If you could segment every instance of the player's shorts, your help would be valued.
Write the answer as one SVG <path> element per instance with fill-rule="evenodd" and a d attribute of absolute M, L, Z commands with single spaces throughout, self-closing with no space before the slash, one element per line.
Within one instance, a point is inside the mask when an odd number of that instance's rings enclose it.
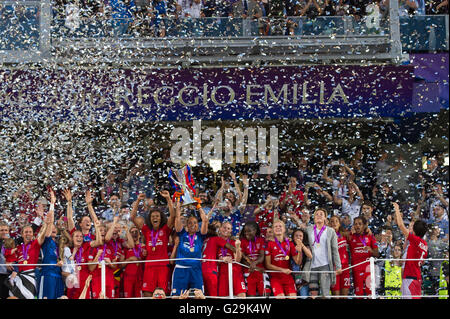
<path fill-rule="evenodd" d="M 355 267 L 352 269 L 354 285 L 355 293 L 355 295 L 359 296 L 370 295 L 371 293 L 370 289 L 367 287 L 366 283 L 367 279 L 370 274 L 371 273 L 367 271 L 367 266 L 365 265 L 362 265 Z"/>
<path fill-rule="evenodd" d="M 217 296 L 218 294 L 218 272 L 216 268 L 212 267 L 202 267 L 203 278 L 206 296 Z"/>
<path fill-rule="evenodd" d="M 141 297 L 142 281 L 142 280 L 141 276 L 137 275 L 132 275 L 124 274 L 123 279 L 123 287 L 122 285 L 124 299 L 125 298 L 130 298 Z"/>
<path fill-rule="evenodd" d="M 421 281 L 413 278 L 403 278 L 402 283 L 401 292 L 405 299 L 421 299 L 422 292 L 421 289 Z"/>
<path fill-rule="evenodd" d="M 257 296 L 258 293 L 260 297 L 264 295 L 264 278 L 263 273 L 262 273 L 258 271 L 254 271 L 251 273 L 245 273 L 244 276 L 246 278 L 247 286 L 247 295 L 250 296 Z"/>
<path fill-rule="evenodd" d="M 203 279 L 201 266 L 188 267 L 184 266 L 176 265 L 172 277 L 172 296 L 180 296 L 181 292 L 192 288 L 200 289 L 204 293 Z"/>
<path fill-rule="evenodd" d="M 42 275 L 40 281 L 40 285 L 38 295 L 39 299 L 56 299 L 64 295 L 64 291 L 65 285 L 63 280 L 60 276 L 48 274 L 49 275 Z"/>
<path fill-rule="evenodd" d="M 219 267 L 218 290 L 218 296 L 229 296 L 229 289 L 228 270 L 228 266 L 224 265 L 223 267 Z M 244 279 L 241 268 L 233 266 L 233 294 L 238 295 L 246 292 L 246 287 Z"/>
<path fill-rule="evenodd" d="M 283 273 L 273 273 L 270 278 L 270 282 L 273 294 L 275 296 L 282 294 L 286 295 L 293 294 L 297 294 L 295 283 L 295 282 L 292 275 L 288 275 Z"/>
<path fill-rule="evenodd" d="M 336 276 L 336 283 L 335 285 L 331 287 L 331 291 L 339 291 L 343 289 L 350 289 L 351 286 L 350 281 L 350 270 L 348 269 L 344 271 L 341 274 Z M 348 268 L 348 264 L 347 266 L 343 266 L 342 268 Z"/>
<path fill-rule="evenodd" d="M 105 295 L 108 299 L 112 299 L 116 298 L 115 293 L 114 280 L 113 273 L 108 271 L 107 271 L 105 275 Z M 100 298 L 101 288 L 101 276 L 95 275 L 94 273 L 91 283 L 92 299 L 98 299 Z"/>
<path fill-rule="evenodd" d="M 152 266 L 147 264 L 144 271 L 142 286 L 142 291 L 153 292 L 157 287 L 162 288 L 166 293 L 168 290 L 168 278 L 169 266 Z"/>

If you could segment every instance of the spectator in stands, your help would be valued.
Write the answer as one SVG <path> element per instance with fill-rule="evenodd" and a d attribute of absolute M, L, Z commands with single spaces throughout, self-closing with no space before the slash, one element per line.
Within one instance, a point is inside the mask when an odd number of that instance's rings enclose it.
<path fill-rule="evenodd" d="M 109 4 L 111 8 L 111 14 L 113 21 L 114 32 L 115 36 L 121 36 L 125 35 L 128 31 L 129 26 L 133 23 L 133 17 L 136 10 L 136 6 L 134 0 L 110 0 Z M 102 198 L 104 201 L 106 200 Z"/>
<path fill-rule="evenodd" d="M 122 186 L 118 179 L 118 176 L 114 173 L 110 172 L 112 173 L 109 173 L 105 182 L 100 190 L 100 194 L 102 202 L 106 206 L 110 204 L 109 201 L 110 197 L 114 194 L 121 198 L 122 198 L 122 190 L 123 192 Z M 120 20 L 118 23 L 121 22 Z"/>
<path fill-rule="evenodd" d="M 428 221 L 434 224 L 440 229 L 440 233 L 438 234 L 438 238 L 445 240 L 443 241 L 448 241 L 449 239 L 449 226 L 448 215 L 444 213 L 446 212 L 445 209 L 442 204 L 439 203 L 434 206 L 433 213 L 433 218 Z"/>
<path fill-rule="evenodd" d="M 305 207 L 312 211 L 313 211 L 318 207 L 322 207 L 328 210 L 326 211 L 331 211 L 333 207 L 333 196 L 323 189 L 319 184 L 310 182 L 307 183 L 305 188 L 304 197 Z M 303 215 L 304 210 L 302 210 Z"/>
<path fill-rule="evenodd" d="M 153 199 L 154 197 L 154 187 L 153 182 L 148 172 L 145 168 L 143 162 L 138 162 L 130 171 L 128 175 L 123 184 L 124 193 L 127 193 L 127 196 L 121 195 L 123 196 L 122 200 L 126 200 L 130 206 L 137 198 L 140 193 L 144 193 L 146 196 L 146 200 Z M 155 0 L 153 7 L 155 11 L 155 19 L 159 19 L 163 17 L 166 13 L 165 12 L 166 8 L 165 1 L 161 0 Z"/>
<path fill-rule="evenodd" d="M 336 161 L 330 161 L 326 166 L 323 173 L 322 178 L 330 185 L 332 185 L 333 192 L 331 193 L 336 194 L 337 198 L 348 198 L 348 183 L 355 180 L 354 179 L 355 174 L 345 162 L 343 159 Z M 330 168 L 334 170 L 333 175 L 335 176 L 329 176 L 329 172 Z"/>
<path fill-rule="evenodd" d="M 364 216 L 366 219 L 368 223 L 370 229 L 373 229 L 375 234 L 379 232 L 375 230 L 381 229 L 380 228 L 384 225 L 384 222 L 378 218 L 373 214 L 375 208 L 373 204 L 368 200 L 364 200 L 362 204 L 360 214 Z"/>
<path fill-rule="evenodd" d="M 302 191 L 298 188 L 298 184 L 297 177 L 291 176 L 289 179 L 289 183 L 280 197 L 279 203 L 280 205 L 280 209 L 285 210 L 290 206 L 296 213 L 297 215 L 301 216 L 301 211 L 303 207 L 304 201 L 304 196 Z"/>
<path fill-rule="evenodd" d="M 121 201 L 119 195 L 115 193 L 112 193 L 109 198 L 108 205 L 109 207 L 102 213 L 102 217 L 105 221 L 109 222 L 113 221 L 114 217 L 119 215 L 121 207 Z"/>
<path fill-rule="evenodd" d="M 427 15 L 440 14 L 448 14 L 448 0 L 427 0 L 425 4 L 426 8 L 426 13 Z"/>
<path fill-rule="evenodd" d="M 392 214 L 392 202 L 399 200 L 396 194 L 393 190 L 390 184 L 386 182 L 379 187 L 374 188 L 372 196 L 372 201 L 375 207 L 375 211 L 374 213 L 375 217 L 382 220 L 386 220 L 387 215 Z"/>
<path fill-rule="evenodd" d="M 348 182 L 348 198 L 339 198 L 337 191 L 333 197 L 334 201 L 337 205 L 341 206 L 341 214 L 348 214 L 351 219 L 352 224 L 354 219 L 360 215 L 361 207 L 364 201 L 364 197 L 358 186 L 353 182 Z"/>

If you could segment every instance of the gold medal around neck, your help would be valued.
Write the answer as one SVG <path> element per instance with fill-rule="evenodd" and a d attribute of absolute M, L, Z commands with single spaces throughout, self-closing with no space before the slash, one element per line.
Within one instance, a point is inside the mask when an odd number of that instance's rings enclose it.
<path fill-rule="evenodd" d="M 285 256 L 285 260 L 289 260 L 290 257 L 289 256 Z"/>
<path fill-rule="evenodd" d="M 80 266 L 78 266 L 78 270 L 81 271 L 82 267 Z"/>
<path fill-rule="evenodd" d="M 26 260 L 22 263 L 26 265 L 27 264 L 28 264 L 27 260 Z"/>
<path fill-rule="evenodd" d="M 190 250 L 190 252 L 194 252 L 194 247 L 191 247 Z"/>
<path fill-rule="evenodd" d="M 152 247 L 152 251 L 155 251 L 157 249 L 154 247 Z"/>

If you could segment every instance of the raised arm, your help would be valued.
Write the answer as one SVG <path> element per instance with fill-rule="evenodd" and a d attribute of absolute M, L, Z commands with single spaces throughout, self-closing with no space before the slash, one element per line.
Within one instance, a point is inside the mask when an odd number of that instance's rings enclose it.
<path fill-rule="evenodd" d="M 113 221 L 110 225 L 105 236 L 105 242 L 109 242 L 111 240 L 114 233 L 115 228 L 120 218 L 119 216 L 114 216 Z"/>
<path fill-rule="evenodd" d="M 409 230 L 404 224 L 403 219 L 401 215 L 398 203 L 392 202 L 394 208 L 396 221 L 398 226 L 405 238 L 407 238 L 409 234 Z"/>
<path fill-rule="evenodd" d="M 161 196 L 162 196 L 166 199 L 168 208 L 169 210 L 169 217 L 167 221 L 167 225 L 171 230 L 174 226 L 176 213 L 175 210 L 169 191 L 165 190 L 164 190 L 160 192 Z"/>
<path fill-rule="evenodd" d="M 339 191 L 336 191 L 333 195 L 333 202 L 338 205 L 341 206 L 342 204 L 342 199 L 337 197 L 337 192 Z"/>
<path fill-rule="evenodd" d="M 97 222 L 94 222 L 95 233 L 96 237 L 95 241 L 91 241 L 90 244 L 91 247 L 97 247 L 103 245 L 104 242 L 103 241 L 100 231 L 101 222 L 98 220 L 95 221 Z"/>
<path fill-rule="evenodd" d="M 241 204 L 241 205 L 243 208 L 244 209 L 247 203 L 248 198 L 249 186 L 249 180 L 247 175 L 244 175 L 243 178 L 243 184 L 244 190 L 242 199 Z"/>
<path fill-rule="evenodd" d="M 332 177 L 331 179 L 328 175 L 328 172 L 331 166 L 331 163 L 328 163 L 324 168 L 323 174 L 322 175 L 322 179 L 326 181 L 326 182 L 331 184 L 333 182 Z"/>
<path fill-rule="evenodd" d="M 241 203 L 243 198 L 243 195 L 239 186 L 239 184 L 236 179 L 236 174 L 234 172 L 230 171 L 230 175 L 232 179 L 238 196 L 237 201 L 239 203 Z"/>
<path fill-rule="evenodd" d="M 356 183 L 352 181 L 349 183 L 355 188 L 357 196 L 360 198 L 361 202 L 365 201 L 364 200 L 364 196 L 363 194 Z"/>
<path fill-rule="evenodd" d="M 87 190 L 85 194 L 85 198 L 88 209 L 89 214 L 91 218 L 95 225 L 98 220 L 98 218 L 96 214 L 95 213 L 93 206 L 93 198 L 90 190 Z"/>
<path fill-rule="evenodd" d="M 176 199 L 175 208 L 176 215 L 175 220 L 175 231 L 177 232 L 181 232 L 183 228 L 183 227 L 181 219 L 181 208 L 180 199 L 178 198 Z"/>
<path fill-rule="evenodd" d="M 145 200 L 146 196 L 144 195 L 146 194 L 140 193 L 137 198 L 136 201 L 133 202 L 132 207 L 130 214 L 130 218 L 131 220 L 135 225 L 137 227 L 141 230 L 142 226 L 141 224 L 136 222 L 137 214 L 140 202 Z"/>
<path fill-rule="evenodd" d="M 67 202 L 66 214 L 68 225 L 68 230 L 71 231 L 75 229 L 75 224 L 73 216 L 72 195 L 71 191 L 68 187 L 67 189 L 63 190 L 63 194 Z"/>
<path fill-rule="evenodd" d="M 209 221 L 207 216 L 203 209 L 200 207 L 199 209 L 200 215 L 202 222 L 201 230 L 200 231 L 202 235 L 206 235 L 208 231 L 208 227 Z"/>

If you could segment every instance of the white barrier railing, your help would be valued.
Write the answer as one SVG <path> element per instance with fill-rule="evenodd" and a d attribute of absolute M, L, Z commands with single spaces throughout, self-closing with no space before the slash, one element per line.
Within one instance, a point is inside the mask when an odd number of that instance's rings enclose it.
<path fill-rule="evenodd" d="M 378 261 L 420 261 L 424 262 L 441 261 L 449 261 L 449 259 L 397 259 L 387 258 L 381 259 L 370 257 L 368 260 L 352 265 L 347 268 L 342 269 L 342 271 L 350 270 L 358 265 L 369 263 L 371 280 L 371 296 L 365 296 L 347 295 L 345 296 L 331 295 L 326 298 L 365 298 L 369 297 L 372 299 L 382 298 L 387 296 L 377 296 L 376 291 L 376 284 L 375 263 Z M 145 260 L 114 262 L 109 263 L 114 265 L 125 264 L 149 263 L 167 261 L 196 260 L 204 262 L 208 261 L 217 262 L 226 262 L 222 260 L 195 258 L 171 258 L 167 259 Z M 215 297 L 205 296 L 206 298 L 225 299 L 234 299 L 233 280 L 233 264 L 237 264 L 243 267 L 249 268 L 248 266 L 238 262 L 233 261 L 228 263 L 228 288 L 229 296 L 226 297 L 214 296 Z M 106 293 L 106 289 L 105 285 L 106 281 L 106 262 L 103 260 L 99 262 L 76 263 L 78 266 L 85 265 L 99 265 L 101 269 L 101 292 L 105 297 Z M 41 264 L 0 264 L 0 266 L 8 266 L 27 267 L 55 266 L 55 264 Z M 310 273 L 333 273 L 336 271 L 292 271 L 291 274 Z M 443 297 L 447 298 L 450 296 L 448 295 L 430 295 L 408 296 L 408 298 L 413 297 L 430 298 Z M 258 297 L 245 297 L 249 299 L 266 299 L 277 298 L 274 296 L 262 296 Z M 281 271 L 269 270 L 265 270 L 266 273 L 278 273 Z M 297 296 L 296 299 L 305 298 L 304 296 Z M 394 296 L 397 298 L 401 298 L 403 296 Z"/>

